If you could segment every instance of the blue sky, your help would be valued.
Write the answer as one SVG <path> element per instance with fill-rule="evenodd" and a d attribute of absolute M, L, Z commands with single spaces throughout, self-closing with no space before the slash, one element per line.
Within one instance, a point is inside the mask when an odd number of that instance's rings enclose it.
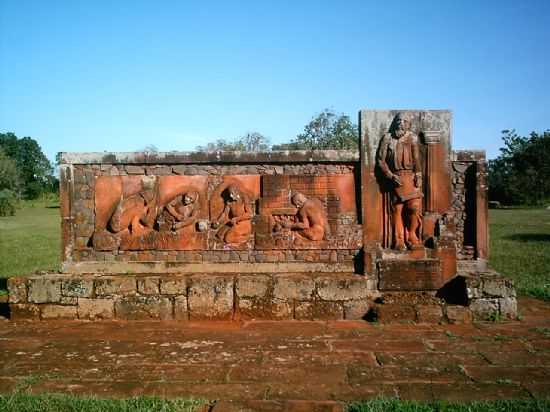
<path fill-rule="evenodd" d="M 486 149 L 490 158 L 498 153 L 501 129 L 515 128 L 522 134 L 550 129 L 550 23 L 550 1 L 339 1 L 121 1 L 46 1 L 0 0 L 0 131 L 36 138 L 51 160 L 57 151 L 133 151 L 154 143 L 160 150 L 192 150 L 195 146 L 220 138 L 232 138 L 254 130 L 267 135 L 273 144 L 291 140 L 315 114 L 327 107 L 350 115 L 355 121 L 359 108 L 417 108 L 450 109 L 454 112 L 454 148 Z"/>

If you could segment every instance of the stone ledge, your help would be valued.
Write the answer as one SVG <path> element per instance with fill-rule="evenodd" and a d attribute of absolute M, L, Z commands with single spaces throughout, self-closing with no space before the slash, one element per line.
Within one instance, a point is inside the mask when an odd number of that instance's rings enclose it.
<path fill-rule="evenodd" d="M 211 274 L 224 273 L 245 274 L 266 273 L 270 274 L 275 273 L 354 273 L 353 263 L 336 263 L 332 264 L 322 263 L 303 263 L 299 262 L 293 263 L 234 263 L 230 265 L 222 263 L 187 263 L 164 261 L 153 261 L 151 262 L 64 262 L 62 269 L 62 273 L 73 274 L 101 273 L 106 274 L 176 274 L 180 273 L 195 274 Z"/>
<path fill-rule="evenodd" d="M 340 162 L 359 162 L 359 152 L 351 150 L 293 150 L 290 151 L 252 152 L 230 151 L 188 152 L 84 152 L 60 152 L 60 164 L 67 164 L 172 164 L 203 164 L 230 163 L 234 164 L 245 163 L 261 163 Z"/>

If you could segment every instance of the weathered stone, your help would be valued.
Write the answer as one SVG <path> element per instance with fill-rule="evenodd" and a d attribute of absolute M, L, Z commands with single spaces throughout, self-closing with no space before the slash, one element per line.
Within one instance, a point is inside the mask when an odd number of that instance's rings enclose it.
<path fill-rule="evenodd" d="M 344 311 L 344 318 L 347 320 L 360 320 L 365 318 L 369 311 L 371 307 L 371 303 L 365 299 L 360 300 L 355 300 L 347 301 L 343 303 Z"/>
<path fill-rule="evenodd" d="M 506 319 L 515 320 L 517 317 L 517 301 L 515 297 L 506 297 L 498 300 L 499 304 L 501 318 L 502 317 Z"/>
<path fill-rule="evenodd" d="M 173 278 L 161 279 L 160 286 L 160 293 L 164 295 L 187 295 L 187 282 L 185 277 L 179 277 L 177 278 Z"/>
<path fill-rule="evenodd" d="M 190 281 L 188 300 L 190 315 L 190 319 L 231 319 L 233 312 L 233 278 L 228 276 L 213 276 L 203 275 L 201 276 L 193 276 Z"/>
<path fill-rule="evenodd" d="M 467 307 L 458 305 L 446 305 L 445 310 L 446 316 L 449 323 L 454 324 L 467 324 L 472 322 L 472 314 L 471 310 Z"/>
<path fill-rule="evenodd" d="M 95 290 L 96 296 L 101 297 L 120 295 L 124 296 L 127 295 L 131 295 L 136 293 L 136 279 L 132 277 L 103 277 L 95 280 Z"/>
<path fill-rule="evenodd" d="M 368 280 L 361 276 L 357 276 L 356 278 L 338 278 L 334 276 L 318 277 L 315 280 L 318 296 L 323 300 L 331 301 L 342 300 L 358 300 L 366 298 L 368 289 L 367 281 Z"/>
<path fill-rule="evenodd" d="M 263 298 L 268 292 L 270 287 L 271 281 L 271 277 L 266 275 L 242 275 L 237 278 L 236 283 L 236 293 L 239 298 Z"/>
<path fill-rule="evenodd" d="M 305 302 L 295 302 L 294 318 L 298 320 L 340 320 L 344 318 L 343 306 L 341 302 L 315 301 L 309 301 Z"/>
<path fill-rule="evenodd" d="M 239 319 L 252 319 L 275 320 L 288 320 L 293 318 L 293 313 L 291 304 L 282 301 L 267 299 L 244 299 L 238 298 L 238 313 Z"/>
<path fill-rule="evenodd" d="M 304 301 L 311 299 L 314 291 L 315 283 L 311 277 L 300 275 L 282 275 L 280 276 L 276 276 L 274 280 L 274 290 L 273 294 L 274 298 L 281 300 L 290 300 L 294 299 Z"/>
<path fill-rule="evenodd" d="M 59 303 L 63 305 L 77 305 L 78 299 L 77 297 L 69 296 L 61 296 Z"/>
<path fill-rule="evenodd" d="M 174 318 L 177 320 L 188 320 L 189 318 L 188 303 L 187 297 L 185 296 L 176 296 L 174 299 Z"/>
<path fill-rule="evenodd" d="M 93 279 L 78 279 L 73 279 L 63 280 L 62 285 L 62 295 L 69 297 L 90 298 L 93 294 Z"/>
<path fill-rule="evenodd" d="M 120 319 L 132 320 L 163 319 L 161 320 L 172 319 L 172 303 L 169 298 L 158 296 L 124 296 L 115 299 L 115 316 Z"/>
<path fill-rule="evenodd" d="M 413 306 L 409 305 L 401 304 L 381 304 L 376 306 L 377 320 L 381 323 L 411 323 L 416 321 L 416 312 Z"/>
<path fill-rule="evenodd" d="M 437 305 L 416 305 L 417 317 L 417 323 L 430 323 L 437 324 L 441 322 L 443 317 L 443 312 L 441 306 Z"/>
<path fill-rule="evenodd" d="M 110 319 L 114 317 L 114 300 L 110 299 L 98 299 L 78 298 L 78 304 L 77 311 L 79 319 Z"/>
<path fill-rule="evenodd" d="M 22 277 L 11 277 L 13 278 L 8 278 L 7 283 L 8 290 L 9 296 L 9 303 L 27 303 L 27 292 L 26 279 Z"/>
<path fill-rule="evenodd" d="M 493 297 L 502 297 L 515 296 L 515 291 L 512 284 L 509 280 L 502 277 L 488 278 L 484 279 L 483 284 L 483 294 Z"/>
<path fill-rule="evenodd" d="M 130 165 L 126 165 L 125 168 L 126 172 L 129 174 L 143 175 L 145 172 L 145 168 L 142 166 Z"/>
<path fill-rule="evenodd" d="M 34 277 L 29 279 L 28 300 L 31 303 L 55 303 L 60 302 L 61 296 L 61 282 L 58 278 L 40 277 Z"/>
<path fill-rule="evenodd" d="M 470 309 L 472 313 L 475 320 L 489 320 L 497 318 L 499 315 L 499 307 L 497 299 L 473 299 L 470 304 Z"/>
<path fill-rule="evenodd" d="M 35 304 L 18 303 L 16 304 L 10 304 L 10 318 L 15 321 L 20 320 L 36 320 L 40 319 L 40 306 Z"/>
<path fill-rule="evenodd" d="M 41 319 L 77 319 L 77 306 L 70 306 L 50 304 L 41 305 Z"/>
<path fill-rule="evenodd" d="M 140 294 L 151 295 L 159 295 L 159 287 L 160 279 L 153 277 L 147 277 L 145 278 L 137 278 L 137 289 Z"/>

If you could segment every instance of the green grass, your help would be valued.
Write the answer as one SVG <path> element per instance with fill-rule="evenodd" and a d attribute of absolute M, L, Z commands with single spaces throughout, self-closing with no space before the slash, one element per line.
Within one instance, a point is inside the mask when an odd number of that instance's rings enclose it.
<path fill-rule="evenodd" d="M 517 209 L 499 209 L 490 211 L 490 256 L 489 260 L 490 266 L 513 280 L 519 293 L 525 295 L 529 295 L 550 301 L 550 210 L 542 209 Z"/>
<path fill-rule="evenodd" d="M 71 395 L 51 394 L 35 395 L 19 393 L 0 397 L 0 410 L 8 412 L 77 412 L 125 412 L 133 411 L 192 412 L 197 411 L 205 401 L 177 399 L 171 400 L 152 397 L 141 397 L 117 400 L 109 399 L 100 399 L 92 397 L 79 397 Z M 348 406 L 347 412 L 543 412 L 550 411 L 550 401 L 538 400 L 509 400 L 457 403 L 440 401 L 436 402 L 426 402 L 404 401 L 393 399 L 378 399 L 369 401 L 353 403 Z"/>
<path fill-rule="evenodd" d="M 153 397 L 140 397 L 120 400 L 106 399 L 100 399 L 92 397 L 79 397 L 70 395 L 54 394 L 33 395 L 22 393 L 16 393 L 16 394 L 4 396 L 0 395 L 0 410 L 8 412 L 78 412 L 124 412 L 128 411 L 147 412 L 151 411 L 174 412 L 192 412 L 197 411 L 204 401 L 198 400 L 186 400 L 182 399 L 170 400 Z"/>
<path fill-rule="evenodd" d="M 351 404 L 348 408 L 348 412 L 543 412 L 550 411 L 550 400 L 512 400 L 490 401 L 461 403 L 447 402 L 427 402 L 403 401 L 395 399 L 381 399 L 372 401 L 360 402 Z"/>
<path fill-rule="evenodd" d="M 50 203 L 38 202 L 25 202 L 22 208 L 18 209 L 15 216 L 0 217 L 0 278 L 6 278 L 12 276 L 29 274 L 39 270 L 46 270 L 59 269 L 60 263 L 60 211 Z"/>

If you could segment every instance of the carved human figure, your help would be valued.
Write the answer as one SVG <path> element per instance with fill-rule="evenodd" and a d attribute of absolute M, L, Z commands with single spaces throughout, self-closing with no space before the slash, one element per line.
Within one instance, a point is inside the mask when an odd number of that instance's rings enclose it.
<path fill-rule="evenodd" d="M 154 224 L 156 219 L 158 210 L 157 201 L 154 190 L 145 190 L 121 200 L 114 212 L 109 221 L 109 226 L 113 232 L 118 233 L 128 229 L 131 234 L 137 236 L 142 235 L 152 230 Z"/>
<path fill-rule="evenodd" d="M 319 200 L 314 198 L 307 198 L 303 193 L 294 193 L 291 199 L 294 206 L 298 209 L 295 222 L 285 220 L 280 223 L 283 226 L 293 231 L 299 236 L 305 239 L 313 241 L 319 241 L 324 239 L 327 226 L 327 218 L 323 206 Z"/>
<path fill-rule="evenodd" d="M 200 210 L 199 201 L 198 203 L 199 196 L 198 192 L 191 191 L 178 196 L 165 206 L 166 211 L 176 220 L 172 224 L 172 229 L 177 231 L 184 228 L 191 227 L 195 224 L 198 218 Z"/>
<path fill-rule="evenodd" d="M 393 233 L 393 249 L 406 250 L 408 245 L 411 249 L 421 245 L 420 237 L 421 221 L 422 176 L 419 151 L 418 136 L 412 132 L 410 119 L 406 115 L 399 113 L 395 117 L 388 133 L 382 138 L 377 156 L 377 163 L 382 172 L 392 185 L 391 196 L 391 202 Z"/>
<path fill-rule="evenodd" d="M 224 209 L 220 215 L 213 224 L 214 229 L 220 227 L 216 234 L 219 239 L 228 244 L 240 244 L 246 242 L 249 238 L 252 231 L 252 211 L 249 198 L 237 185 L 231 184 L 221 193 L 224 198 Z"/>

